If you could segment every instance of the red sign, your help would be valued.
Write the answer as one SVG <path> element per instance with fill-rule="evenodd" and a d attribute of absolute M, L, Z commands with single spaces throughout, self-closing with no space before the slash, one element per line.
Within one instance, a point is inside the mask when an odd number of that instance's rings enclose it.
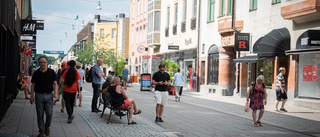
<path fill-rule="evenodd" d="M 151 79 L 151 75 L 142 75 L 142 80 L 150 80 Z"/>
<path fill-rule="evenodd" d="M 303 81 L 310 81 L 317 82 L 317 72 L 318 68 L 317 70 L 317 65 L 304 65 L 303 68 Z"/>
<path fill-rule="evenodd" d="M 25 49 L 24 53 L 27 55 L 31 55 L 32 51 L 32 46 L 30 47 Z"/>
<path fill-rule="evenodd" d="M 146 58 L 149 59 L 151 57 L 147 55 L 143 55 L 142 58 Z"/>
<path fill-rule="evenodd" d="M 152 56 L 153 59 L 161 59 L 161 56 Z"/>
<path fill-rule="evenodd" d="M 190 89 L 192 89 L 192 68 L 189 69 L 190 79 Z"/>

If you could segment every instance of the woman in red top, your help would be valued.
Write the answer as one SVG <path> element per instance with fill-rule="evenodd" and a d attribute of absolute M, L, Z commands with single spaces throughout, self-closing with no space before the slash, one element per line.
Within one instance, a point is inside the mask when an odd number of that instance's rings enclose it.
<path fill-rule="evenodd" d="M 68 113 L 68 123 L 71 123 L 74 118 L 73 113 L 74 101 L 77 91 L 81 92 L 80 89 L 80 78 L 81 80 L 79 73 L 75 68 L 76 63 L 74 60 L 70 60 L 72 61 L 69 61 L 69 66 L 70 68 L 65 71 L 61 77 L 62 81 L 61 79 L 60 84 L 64 83 L 65 87 L 64 88 L 64 95 L 63 97 L 65 101 L 67 113 Z M 61 87 L 60 90 L 61 92 Z"/>

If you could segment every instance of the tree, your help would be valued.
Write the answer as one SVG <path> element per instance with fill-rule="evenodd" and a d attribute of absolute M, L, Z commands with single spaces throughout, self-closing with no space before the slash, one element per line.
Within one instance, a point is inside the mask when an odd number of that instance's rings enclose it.
<path fill-rule="evenodd" d="M 179 65 L 171 60 L 172 59 L 168 59 L 166 60 L 161 62 L 161 64 L 163 64 L 167 67 L 167 71 L 171 77 L 172 76 L 173 76 L 175 69 L 176 71 L 179 67 Z"/>

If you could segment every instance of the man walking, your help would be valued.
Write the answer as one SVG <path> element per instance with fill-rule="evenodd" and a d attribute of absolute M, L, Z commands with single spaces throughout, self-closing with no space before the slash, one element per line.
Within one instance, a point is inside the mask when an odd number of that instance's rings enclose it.
<path fill-rule="evenodd" d="M 156 85 L 155 88 L 154 96 L 156 100 L 157 105 L 156 106 L 156 117 L 155 121 L 158 122 L 163 122 L 162 117 L 161 119 L 164 109 L 164 105 L 166 105 L 168 101 L 168 93 L 167 89 L 168 89 L 167 85 L 171 84 L 170 77 L 168 73 L 166 72 L 165 71 L 166 68 L 164 64 L 160 64 L 159 67 L 159 71 L 155 73 L 154 74 L 152 80 L 152 85 Z"/>
<path fill-rule="evenodd" d="M 176 101 L 180 101 L 180 97 L 182 93 L 182 89 L 184 85 L 184 80 L 182 74 L 180 73 L 180 69 L 177 69 L 177 73 L 175 73 L 173 83 L 172 85 L 175 86 L 175 99 Z"/>
<path fill-rule="evenodd" d="M 92 75 L 93 79 L 92 83 L 93 91 L 93 95 L 91 109 L 92 112 L 101 112 L 101 110 L 98 110 L 97 105 L 97 101 L 100 93 L 99 90 L 101 83 L 101 78 L 103 75 L 103 73 L 100 67 L 103 63 L 103 60 L 102 59 L 98 59 L 97 64 L 95 65 L 91 68 L 92 70 Z"/>
<path fill-rule="evenodd" d="M 30 103 L 33 104 L 34 102 L 34 92 L 36 92 L 35 95 L 35 102 L 37 115 L 37 119 L 39 131 L 39 133 L 38 137 L 43 137 L 45 133 L 47 136 L 50 135 L 50 128 L 49 128 L 51 124 L 53 111 L 53 98 L 57 99 L 57 89 L 58 91 L 57 82 L 57 78 L 55 73 L 53 69 L 48 69 L 47 64 L 47 58 L 46 56 L 42 56 L 38 58 L 38 61 L 40 65 L 40 69 L 36 70 L 33 75 L 31 80 L 32 84 L 31 89 L 31 94 Z M 46 115 L 46 121 L 44 124 L 44 112 Z M 52 93 L 53 89 L 54 91 L 54 96 Z"/>
<path fill-rule="evenodd" d="M 276 86 L 276 96 L 275 111 L 278 112 L 283 111 L 286 112 L 288 111 L 284 108 L 284 106 L 287 100 L 287 94 L 285 90 L 285 81 L 284 76 L 286 72 L 285 68 L 284 67 L 280 67 L 279 70 L 280 72 L 278 76 L 277 75 Z M 282 98 L 283 100 L 282 105 L 280 109 L 280 111 L 278 109 L 279 100 L 280 102 Z"/>
<path fill-rule="evenodd" d="M 125 90 L 127 90 L 128 75 L 129 73 L 128 69 L 128 65 L 126 65 L 125 64 L 124 69 L 123 68 L 121 73 L 123 74 L 122 80 L 123 78 L 123 85 Z"/>

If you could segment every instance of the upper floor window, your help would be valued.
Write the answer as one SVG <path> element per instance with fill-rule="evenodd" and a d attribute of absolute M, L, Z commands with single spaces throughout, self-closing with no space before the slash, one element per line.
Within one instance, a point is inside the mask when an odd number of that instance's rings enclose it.
<path fill-rule="evenodd" d="M 154 30 L 156 31 L 160 31 L 160 11 L 156 11 L 155 14 L 155 22 L 154 25 L 155 23 Z"/>
<path fill-rule="evenodd" d="M 131 32 L 131 37 L 130 35 L 131 39 L 131 43 L 133 46 L 133 29 Z"/>
<path fill-rule="evenodd" d="M 257 8 L 257 0 L 250 0 L 250 6 L 249 4 L 250 8 L 249 11 L 256 10 Z"/>
<path fill-rule="evenodd" d="M 193 9 L 194 7 L 193 12 L 193 17 L 196 17 L 197 15 L 197 0 L 193 0 Z"/>
<path fill-rule="evenodd" d="M 228 0 L 228 13 L 226 14 L 231 15 L 232 15 L 232 0 Z"/>
<path fill-rule="evenodd" d="M 104 36 L 104 29 L 100 29 L 100 38 L 103 38 Z"/>
<path fill-rule="evenodd" d="M 183 20 L 186 21 L 187 13 L 187 0 L 184 0 L 184 9 L 183 16 Z"/>
<path fill-rule="evenodd" d="M 137 9 L 138 7 L 137 12 L 137 18 L 139 16 L 140 12 L 140 5 L 139 0 L 138 0 L 137 5 L 138 6 Z"/>
<path fill-rule="evenodd" d="M 170 7 L 167 7 L 167 26 L 171 25 L 170 24 Z"/>
<path fill-rule="evenodd" d="M 282 3 L 281 2 L 281 0 L 272 0 L 272 4 Z"/>
<path fill-rule="evenodd" d="M 208 10 L 209 14 L 208 15 L 208 22 L 213 22 L 214 20 L 214 12 L 215 4 L 215 0 L 208 0 L 209 3 L 208 7 L 209 5 Z"/>
<path fill-rule="evenodd" d="M 116 33 L 116 29 L 114 27 L 112 30 L 112 39 L 115 39 L 117 34 Z"/>
<path fill-rule="evenodd" d="M 132 23 L 134 23 L 134 19 L 135 13 L 134 15 L 135 8 L 135 4 L 133 2 L 132 9 Z"/>
<path fill-rule="evenodd" d="M 139 36 L 138 27 L 136 30 L 136 45 L 139 41 L 139 38 L 138 40 Z"/>
<path fill-rule="evenodd" d="M 178 20 L 178 3 L 176 3 L 175 6 L 175 24 L 177 24 Z"/>
<path fill-rule="evenodd" d="M 224 0 L 220 0 L 220 16 L 224 16 L 225 15 L 224 8 L 225 10 L 224 5 Z"/>

